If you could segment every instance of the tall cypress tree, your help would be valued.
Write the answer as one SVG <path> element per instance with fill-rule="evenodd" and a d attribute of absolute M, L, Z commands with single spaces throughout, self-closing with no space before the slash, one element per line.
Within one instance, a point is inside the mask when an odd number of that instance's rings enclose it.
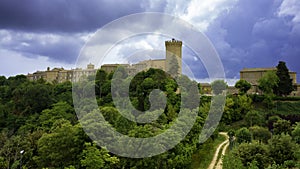
<path fill-rule="evenodd" d="M 277 70 L 276 75 L 278 76 L 279 80 L 278 86 L 274 89 L 275 93 L 279 96 L 286 96 L 290 94 L 293 90 L 293 86 L 291 77 L 290 77 L 288 68 L 286 67 L 286 63 L 282 61 L 279 61 L 279 64 L 277 66 Z"/>

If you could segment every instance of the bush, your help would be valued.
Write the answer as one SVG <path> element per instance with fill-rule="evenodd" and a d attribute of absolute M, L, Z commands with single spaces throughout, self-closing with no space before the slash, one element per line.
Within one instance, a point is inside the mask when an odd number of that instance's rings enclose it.
<path fill-rule="evenodd" d="M 261 112 L 260 112 L 253 110 L 251 111 L 250 111 L 246 114 L 245 118 L 244 118 L 246 122 L 249 127 L 256 125 L 261 126 L 263 124 L 264 118 Z"/>
<path fill-rule="evenodd" d="M 238 148 L 233 151 L 233 154 L 241 160 L 244 166 L 246 166 L 254 162 L 255 161 L 257 167 L 261 169 L 266 168 L 270 162 L 269 153 L 266 145 L 254 142 L 254 143 L 249 144 L 247 143 L 242 143 Z"/>
<path fill-rule="evenodd" d="M 256 126 L 252 127 L 251 126 L 250 130 L 252 134 L 254 140 L 257 140 L 264 143 L 267 143 L 270 138 L 271 138 L 271 134 L 267 128 Z"/>
<path fill-rule="evenodd" d="M 239 129 L 236 133 L 237 142 L 239 143 L 243 143 L 243 142 L 247 143 L 251 142 L 251 134 L 249 130 L 247 128 L 243 127 L 244 128 Z"/>

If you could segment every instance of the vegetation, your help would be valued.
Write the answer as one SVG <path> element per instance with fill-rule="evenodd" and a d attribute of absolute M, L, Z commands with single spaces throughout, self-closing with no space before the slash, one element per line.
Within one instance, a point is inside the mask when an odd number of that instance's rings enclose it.
<path fill-rule="evenodd" d="M 236 168 L 243 169 L 261 169 L 265 168 L 272 169 L 299 168 L 300 164 L 299 133 L 300 133 L 299 120 L 300 120 L 299 107 L 300 103 L 298 98 L 291 98 L 285 97 L 293 91 L 292 80 L 289 75 L 289 71 L 284 62 L 278 62 L 277 71 L 271 71 L 264 74 L 262 78 L 258 81 L 258 88 L 263 91 L 263 95 L 249 95 L 252 99 L 255 107 L 248 111 L 241 121 L 232 121 L 231 125 L 235 127 L 236 131 L 230 130 L 229 134 L 236 133 L 231 145 L 233 147 L 229 153 L 224 157 L 223 164 L 223 169 L 232 169 Z M 246 93 L 242 91 L 241 82 L 238 82 L 235 86 L 240 88 L 240 94 Z"/>
<path fill-rule="evenodd" d="M 282 61 L 281 60 L 277 66 L 277 68 L 276 75 L 277 75 L 279 79 L 278 86 L 273 86 L 275 87 L 274 89 L 275 93 L 279 96 L 286 96 L 290 94 L 293 90 L 294 89 L 293 86 L 291 77 L 290 77 L 288 68 L 286 67 L 286 63 Z"/>
<path fill-rule="evenodd" d="M 268 97 L 276 90 L 264 84 L 272 82 L 276 86 L 277 73 L 268 73 L 261 82 L 261 88 L 265 91 L 265 95 L 247 95 L 248 83 L 242 81 L 236 84 L 241 87 L 239 95 L 230 95 L 226 97 L 223 115 L 218 128 L 206 143 L 199 143 L 199 135 L 210 110 L 211 96 L 203 96 L 199 97 L 199 93 L 190 93 L 189 86 L 197 86 L 197 83 L 184 76 L 178 77 L 177 81 L 169 75 L 160 70 L 152 69 L 141 72 L 134 77 L 128 76 L 125 71 L 121 68 L 116 75 L 98 69 L 96 76 L 84 79 L 85 83 L 79 82 L 73 84 L 69 82 L 59 83 L 48 83 L 43 80 L 33 81 L 28 81 L 26 77 L 22 75 L 7 78 L 0 76 L 0 168 L 19 168 L 21 163 L 23 168 L 85 168 L 89 169 L 96 168 L 196 168 L 205 168 L 209 163 L 215 148 L 224 138 L 217 136 L 218 130 L 228 131 L 230 138 L 229 153 L 225 154 L 223 168 L 299 168 L 300 158 L 300 127 L 299 100 L 288 101 L 273 97 Z M 131 137 L 145 138 L 155 136 L 169 129 L 177 119 L 181 108 L 195 108 L 191 110 L 185 110 L 196 114 L 196 120 L 192 128 L 185 138 L 173 148 L 162 154 L 151 157 L 138 159 L 121 157 L 111 153 L 105 147 L 101 147 L 86 134 L 82 126 L 87 124 L 79 123 L 74 109 L 72 91 L 83 87 L 85 92 L 78 92 L 74 99 L 83 105 L 80 109 L 81 114 L 87 121 L 90 130 L 98 127 L 93 124 L 97 117 L 96 109 L 100 109 L 103 116 L 118 132 Z M 130 111 L 130 117 L 134 119 L 152 118 L 160 113 L 151 123 L 144 124 L 133 121 L 121 115 L 113 101 L 113 96 L 126 97 L 124 93 L 111 91 L 111 82 L 115 80 L 112 76 L 118 76 L 119 83 L 123 82 L 128 83 L 130 102 L 136 111 Z M 153 88 L 163 91 L 154 98 L 161 103 L 166 103 L 161 112 L 152 111 L 151 107 L 160 105 L 150 105 Z M 91 106 L 89 99 L 76 100 L 77 95 L 83 95 L 89 97 L 91 87 L 94 87 L 98 107 Z M 227 86 L 224 81 L 218 80 L 211 85 L 215 95 L 221 95 Z M 187 98 L 187 105 L 181 106 L 181 97 L 186 97 L 187 95 L 192 97 Z M 179 89 L 178 82 L 188 87 Z M 268 100 L 270 104 L 261 103 L 264 100 Z M 192 105 L 200 105 L 198 109 Z M 125 148 L 130 148 L 129 142 Z M 212 112 L 217 111 L 216 107 Z"/>
<path fill-rule="evenodd" d="M 198 115 L 194 126 L 185 138 L 172 149 L 160 155 L 152 157 L 140 159 L 134 159 L 118 156 L 111 153 L 103 147 L 99 147 L 92 139 L 87 136 L 78 120 L 73 106 L 72 89 L 84 88 L 86 92 L 75 93 L 89 97 L 89 92 L 93 83 L 95 83 L 95 92 L 98 105 L 103 115 L 108 122 L 115 127 L 117 131 L 132 137 L 151 137 L 163 132 L 170 127 L 178 115 L 180 108 L 180 99 L 181 95 L 193 95 L 188 102 L 186 107 L 190 107 L 195 104 L 199 105 L 199 101 L 195 97 L 200 98 L 198 93 L 188 93 L 188 88 L 182 88 L 180 93 L 177 92 L 178 86 L 174 79 L 169 75 L 160 70 L 152 69 L 140 73 L 133 78 L 128 76 L 125 71 L 121 69 L 115 76 L 130 82 L 129 88 L 130 100 L 133 105 L 137 110 L 146 111 L 150 109 L 150 97 L 152 89 L 160 89 L 167 97 L 165 108 L 159 118 L 150 123 L 143 125 L 129 120 L 121 115 L 115 107 L 112 100 L 111 85 L 113 73 L 109 74 L 102 70 L 98 70 L 94 82 L 92 77 L 88 77 L 84 79 L 85 83 L 80 82 L 72 84 L 70 82 L 60 83 L 48 83 L 43 80 L 33 81 L 27 80 L 26 76 L 20 75 L 8 78 L 1 76 L 0 82 L 0 168 L 19 168 L 21 163 L 23 168 L 119 168 L 158 168 L 190 168 L 192 161 L 192 156 L 201 145 L 198 142 L 202 126 L 207 115 L 206 113 L 196 112 Z M 94 108 L 90 104 L 89 99 L 83 99 L 78 102 L 85 106 L 80 110 L 86 119 L 95 119 Z M 187 77 L 179 77 L 178 81 L 188 87 L 190 83 L 194 83 L 197 88 L 197 83 L 189 80 Z M 151 117 L 152 116 L 131 112 L 135 118 Z M 209 99 L 203 103 L 209 103 Z M 92 122 L 90 127 L 94 127 Z M 21 150 L 25 151 L 21 154 Z"/>
<path fill-rule="evenodd" d="M 277 76 L 275 71 L 270 71 L 266 73 L 262 76 L 262 78 L 258 80 L 259 86 L 258 84 L 259 89 L 263 91 L 265 93 L 263 94 L 272 95 L 274 91 L 272 90 L 277 87 L 278 87 L 278 84 L 279 80 L 278 76 Z"/>
<path fill-rule="evenodd" d="M 249 89 L 251 88 L 251 84 L 247 81 L 243 79 L 242 79 L 238 81 L 237 81 L 235 85 L 235 88 L 239 89 L 239 93 L 242 94 L 246 94 Z"/>
<path fill-rule="evenodd" d="M 194 169 L 207 169 L 210 163 L 213 158 L 215 152 L 218 146 L 226 139 L 224 136 L 220 135 L 214 140 L 210 139 L 207 141 L 202 145 L 199 148 L 194 154 L 192 158 L 192 163 L 191 168 Z"/>

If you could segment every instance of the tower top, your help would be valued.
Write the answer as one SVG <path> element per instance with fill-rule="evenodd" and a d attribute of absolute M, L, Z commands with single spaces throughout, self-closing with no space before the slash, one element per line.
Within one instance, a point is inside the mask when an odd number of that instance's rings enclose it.
<path fill-rule="evenodd" d="M 91 63 L 90 63 L 87 65 L 87 69 L 94 69 L 94 65 Z"/>
<path fill-rule="evenodd" d="M 177 40 L 174 38 L 171 39 L 173 40 L 165 41 L 165 46 L 182 46 L 182 41 L 178 40 Z"/>

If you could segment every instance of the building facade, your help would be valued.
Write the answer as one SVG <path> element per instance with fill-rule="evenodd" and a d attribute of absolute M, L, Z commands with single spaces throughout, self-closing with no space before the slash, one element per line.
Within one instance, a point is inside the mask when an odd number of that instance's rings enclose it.
<path fill-rule="evenodd" d="M 110 73 L 114 71 L 120 66 L 124 67 L 128 74 L 131 75 L 135 74 L 143 70 L 146 70 L 152 68 L 160 69 L 169 72 L 172 67 L 176 62 L 178 70 L 176 74 L 180 75 L 182 71 L 182 41 L 177 40 L 173 39 L 169 41 L 165 41 L 166 53 L 166 59 L 148 60 L 142 61 L 132 65 L 128 64 L 105 64 L 101 65 L 101 69 L 102 69 L 108 73 Z M 81 78 L 96 74 L 97 70 L 93 64 L 88 64 L 85 69 L 79 68 L 68 70 L 63 69 L 65 68 L 55 68 L 51 70 L 49 66 L 46 71 L 38 71 L 27 75 L 27 79 L 34 80 L 43 79 L 49 82 L 56 82 L 60 83 L 66 81 L 77 82 L 81 80 Z M 174 58 L 176 60 L 174 63 Z"/>
<path fill-rule="evenodd" d="M 181 41 L 173 39 L 169 41 L 165 41 L 166 54 L 165 59 L 147 60 L 142 61 L 135 64 L 130 65 L 128 64 L 105 64 L 101 66 L 101 70 L 102 69 L 107 72 L 110 73 L 117 69 L 117 67 L 121 66 L 124 67 L 128 74 L 131 75 L 135 74 L 141 71 L 146 70 L 151 68 L 160 69 L 169 73 L 173 71 L 170 70 L 175 67 L 176 69 L 177 67 L 177 71 L 176 75 L 180 75 L 182 72 L 182 41 Z M 176 59 L 176 61 L 173 60 Z"/>
<path fill-rule="evenodd" d="M 170 70 L 175 68 L 173 67 L 177 67 L 173 65 L 176 64 L 178 65 L 178 69 L 177 71 L 177 75 L 180 75 L 182 72 L 182 41 L 176 40 L 174 38 L 170 41 L 165 41 L 166 54 L 166 58 L 165 67 L 166 72 L 172 72 L 172 70 Z"/>
<path fill-rule="evenodd" d="M 93 64 L 88 64 L 86 69 L 76 68 L 77 69 L 66 70 L 63 68 L 56 68 L 50 69 L 50 67 L 48 67 L 46 71 L 38 71 L 27 75 L 27 78 L 34 81 L 39 79 L 43 79 L 51 83 L 55 82 L 60 83 L 67 81 L 76 82 L 81 81 L 79 80 L 83 77 L 86 77 L 91 75 L 95 75 L 97 70 L 94 66 Z"/>
<path fill-rule="evenodd" d="M 254 85 L 257 85 L 258 83 L 258 81 L 266 72 L 271 71 L 276 71 L 277 69 L 276 67 L 273 67 L 269 68 L 245 68 L 240 71 L 240 79 L 242 79 L 246 80 L 250 83 Z M 297 82 L 296 76 L 296 72 L 294 72 L 290 71 L 289 74 L 292 79 L 293 84 L 296 84 Z"/>
<path fill-rule="evenodd" d="M 272 67 L 270 68 L 245 68 L 240 71 L 240 79 L 242 79 L 248 81 L 252 86 L 250 90 L 248 92 L 252 94 L 256 93 L 258 94 L 262 94 L 258 87 L 258 80 L 263 77 L 264 74 L 269 71 L 276 71 L 277 69 L 276 67 Z M 298 86 L 296 76 L 297 78 L 297 73 L 292 71 L 290 71 L 289 74 L 292 80 L 292 82 L 294 86 Z M 300 90 L 296 90 L 292 92 L 291 95 L 295 96 L 300 94 L 298 91 Z"/>

